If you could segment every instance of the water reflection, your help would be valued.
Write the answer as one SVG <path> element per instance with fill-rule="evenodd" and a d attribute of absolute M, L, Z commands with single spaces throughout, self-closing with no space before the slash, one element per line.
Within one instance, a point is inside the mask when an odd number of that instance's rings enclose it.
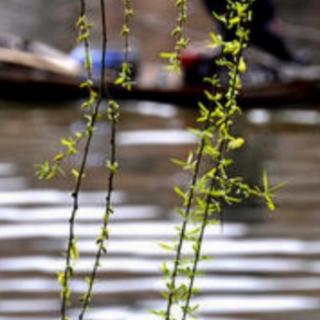
<path fill-rule="evenodd" d="M 3 190 L 12 190 L 23 189 L 27 188 L 27 180 L 23 177 L 15 177 L 11 178 L 11 177 L 6 178 L 0 177 L 0 191 Z"/>
<path fill-rule="evenodd" d="M 262 109 L 254 109 L 256 110 L 249 111 L 246 116 L 248 120 L 249 121 L 254 124 L 267 124 L 271 119 L 271 113 L 266 110 Z"/>
<path fill-rule="evenodd" d="M 279 278 L 262 279 L 258 277 L 240 276 L 229 277 L 225 276 L 210 276 L 197 279 L 196 284 L 203 294 L 209 294 L 213 292 L 221 293 L 248 292 L 255 292 L 259 293 L 272 292 L 303 291 L 311 291 L 320 289 L 320 284 L 317 277 L 303 278 L 298 278 L 294 279 L 290 278 Z M 100 280 L 95 286 L 95 292 L 98 294 L 125 294 L 130 296 L 133 293 L 137 293 L 153 292 L 155 294 L 165 289 L 165 284 L 157 277 L 151 276 L 149 277 L 142 277 L 135 279 L 111 280 Z M 52 279 L 30 277 L 27 279 L 24 278 L 11 280 L 0 280 L 0 292 L 15 293 L 23 292 L 34 293 L 42 292 L 45 294 L 51 293 L 58 294 L 60 289 L 56 280 Z M 76 279 L 72 282 L 73 292 L 82 293 L 86 288 L 86 281 Z"/>
<path fill-rule="evenodd" d="M 158 117 L 170 119 L 176 116 L 177 114 L 177 110 L 174 106 L 167 104 L 156 103 L 148 101 L 146 102 L 138 102 L 125 107 L 125 110 L 130 113 L 136 113 L 141 115 L 148 116 Z"/>
<path fill-rule="evenodd" d="M 294 112 L 290 111 L 282 111 L 279 116 L 279 117 L 283 122 L 288 123 L 306 125 L 312 126 L 319 125 L 320 123 L 320 112 L 312 110 L 298 110 Z"/>
<path fill-rule="evenodd" d="M 9 221 L 34 223 L 41 222 L 46 223 L 50 221 L 65 220 L 67 219 L 67 212 L 71 210 L 69 206 L 49 207 L 45 206 L 40 208 L 22 208 L 0 207 L 0 221 Z M 117 214 L 112 216 L 111 221 L 127 220 L 146 220 L 159 217 L 161 211 L 160 207 L 148 205 L 140 206 L 136 206 L 132 205 L 128 206 L 124 205 L 120 206 L 119 205 L 114 207 Z M 79 209 L 77 216 L 77 221 L 93 221 L 97 220 L 101 221 L 103 214 L 103 206 L 84 206 Z"/>
<path fill-rule="evenodd" d="M 247 240 L 240 239 L 230 240 L 213 240 L 207 239 L 206 246 L 203 250 L 204 255 L 220 256 L 218 255 L 245 255 L 249 256 L 256 255 L 292 255 L 296 254 L 313 255 L 320 255 L 320 241 L 303 241 L 284 239 L 265 239 L 261 240 L 257 239 Z M 159 250 L 157 241 L 147 241 L 130 240 L 128 241 L 110 241 L 109 253 L 126 254 L 158 256 L 162 257 L 165 253 Z M 90 241 L 83 241 L 79 243 L 82 252 L 93 253 L 95 248 Z M 191 246 L 186 245 L 183 252 L 188 255 L 191 255 L 193 251 Z M 111 232 L 116 238 L 117 232 L 111 229 Z M 132 237 L 130 232 L 128 229 L 128 238 Z M 130 248 L 130 244 L 134 249 Z M 172 255 L 171 251 L 169 253 L 168 254 Z"/>
<path fill-rule="evenodd" d="M 160 145 L 174 145 L 189 144 L 193 144 L 197 142 L 197 138 L 191 133 L 184 130 L 172 130 L 166 129 L 168 130 L 143 130 L 139 131 L 139 130 L 134 131 L 122 132 L 119 135 L 118 140 L 120 145 L 124 145 L 128 146 L 135 145 L 139 146 L 140 145 L 149 145 L 153 146 Z"/>
<path fill-rule="evenodd" d="M 253 212 L 260 212 L 259 207 L 232 208 L 222 232 L 220 225 L 214 225 L 207 233 L 204 252 L 213 259 L 201 263 L 200 268 L 206 274 L 196 282 L 202 293 L 196 300 L 202 307 L 199 319 L 230 320 L 276 320 L 289 319 L 293 312 L 301 314 L 312 312 L 318 318 L 320 310 L 320 284 L 317 278 L 320 273 L 320 239 L 317 225 L 318 221 L 320 166 L 316 160 L 319 144 L 318 125 L 310 119 L 319 115 L 312 113 L 305 113 L 302 128 L 309 121 L 308 130 L 295 132 L 281 128 L 281 124 L 291 122 L 289 113 L 256 110 L 248 113 L 243 131 L 249 144 L 253 140 L 262 150 L 266 133 L 270 135 L 274 148 L 265 158 L 259 155 L 269 169 L 272 181 L 280 181 L 291 176 L 294 183 L 279 193 L 280 210 L 277 215 L 259 224 L 249 223 Z M 118 187 L 114 195 L 115 205 L 110 232 L 109 256 L 103 258 L 93 306 L 90 312 L 90 319 L 150 319 L 148 308 L 161 306 L 158 293 L 163 287 L 160 269 L 161 262 L 173 255 L 160 249 L 159 243 L 173 238 L 177 221 L 172 209 L 176 201 L 170 197 L 172 181 L 187 181 L 167 159 L 174 156 L 183 157 L 197 140 L 185 128 L 189 126 L 194 112 L 186 110 L 182 113 L 172 106 L 161 106 L 162 114 L 157 114 L 157 106 L 147 103 L 143 105 L 126 106 L 127 111 L 123 112 L 119 138 L 123 170 L 117 181 Z M 81 126 L 76 108 L 41 110 L 41 121 L 34 122 L 39 110 L 24 110 L 24 117 L 19 117 L 10 109 L 3 113 L 2 121 L 10 128 L 10 123 L 21 131 L 10 130 L 10 144 L 4 137 L 5 126 L 0 127 L 0 145 L 2 152 L 0 170 L 0 320 L 56 320 L 59 308 L 59 290 L 54 274 L 64 266 L 61 252 L 66 246 L 67 221 L 72 200 L 67 191 L 72 187 L 68 181 L 61 179 L 51 182 L 39 182 L 33 178 L 33 165 L 52 153 L 48 132 L 58 138 Z M 75 266 L 76 274 L 73 284 L 74 293 L 79 294 L 86 288 L 83 279 L 92 268 L 95 242 L 104 208 L 105 186 L 104 152 L 108 127 L 100 122 L 85 183 L 85 190 L 81 195 L 76 234 L 80 237 L 79 246 L 82 259 Z M 270 133 L 268 129 L 275 121 L 280 125 L 277 133 Z M 28 137 L 28 148 L 24 147 L 20 136 Z M 15 140 L 24 150 L 13 148 Z M 185 254 L 191 254 L 191 248 L 185 247 Z M 29 147 L 33 152 L 25 152 Z M 257 134 L 260 127 L 262 134 Z"/>
<path fill-rule="evenodd" d="M 34 303 L 34 299 L 1 299 L 0 304 L 0 309 L 3 314 L 23 314 L 28 313 L 47 312 L 54 311 L 59 303 L 59 300 L 40 299 L 38 303 Z"/>
<path fill-rule="evenodd" d="M 73 202 L 71 196 L 68 191 L 50 190 L 38 190 L 35 189 L 31 190 L 17 190 L 13 192 L 9 191 L 0 191 L 0 206 L 6 206 L 13 205 L 11 206 L 24 205 L 36 204 L 39 205 L 43 204 L 60 205 L 69 205 Z M 91 204 L 99 204 L 103 206 L 104 202 L 105 192 L 82 192 L 79 198 L 80 204 L 86 205 Z M 121 192 L 114 192 L 114 201 L 117 203 L 124 201 L 125 194 Z"/>
<path fill-rule="evenodd" d="M 175 223 L 171 223 L 159 221 L 155 222 L 144 222 L 134 223 L 136 222 L 115 224 L 110 231 L 114 237 L 131 237 L 164 239 L 165 238 L 172 238 L 176 225 Z M 47 222 L 45 226 L 40 225 L 36 228 L 37 224 L 24 222 L 23 224 L 8 225 L 0 226 L 0 239 L 10 239 L 15 238 L 19 239 L 37 237 L 48 237 L 57 238 L 65 236 L 67 233 L 67 226 L 65 222 L 59 223 L 53 223 Z M 76 226 L 76 231 L 79 236 L 84 237 L 96 236 L 99 225 L 98 223 L 91 223 L 89 224 L 80 224 Z M 225 232 L 226 237 L 232 232 L 232 227 L 229 229 L 226 225 Z M 240 225 L 240 229 L 236 230 L 237 234 L 243 230 Z M 220 228 L 216 229 L 220 231 Z M 139 250 L 141 249 L 137 248 L 135 249 Z"/>
<path fill-rule="evenodd" d="M 231 275 L 236 273 L 262 275 L 267 272 L 283 276 L 286 274 L 294 276 L 298 272 L 312 275 L 320 273 L 319 263 L 296 258 L 258 257 L 221 257 L 208 262 L 203 262 L 199 268 L 199 270 L 210 273 L 227 274 Z M 138 257 L 127 255 L 127 257 L 111 257 L 102 259 L 101 272 L 116 274 L 122 273 L 128 275 L 135 275 L 139 274 L 140 276 L 154 274 L 160 275 L 160 266 L 163 259 L 159 259 L 147 257 Z M 0 271 L 8 273 L 40 271 L 43 273 L 51 274 L 63 268 L 63 260 L 61 259 L 38 255 L 26 256 L 23 255 L 18 258 L 5 258 L 0 261 Z M 77 264 L 75 269 L 81 273 L 87 273 L 92 268 L 92 258 L 84 256 Z"/>
<path fill-rule="evenodd" d="M 0 176 L 6 176 L 15 174 L 17 170 L 16 166 L 10 163 L 0 163 Z"/>
<path fill-rule="evenodd" d="M 251 123 L 259 125 L 266 124 L 270 123 L 272 121 L 273 123 L 290 124 L 302 125 L 315 126 L 320 124 L 320 112 L 315 110 L 281 110 L 277 113 L 273 113 L 264 109 L 256 109 L 248 112 L 246 117 Z"/>
<path fill-rule="evenodd" d="M 318 309 L 320 300 L 319 299 L 300 296 L 281 295 L 271 296 L 267 295 L 246 297 L 234 295 L 225 297 L 221 296 L 212 299 L 207 297 L 199 299 L 195 299 L 193 303 L 199 304 L 199 309 L 201 309 L 202 313 L 223 314 L 237 313 L 241 314 L 277 312 L 301 310 L 307 310 Z"/>

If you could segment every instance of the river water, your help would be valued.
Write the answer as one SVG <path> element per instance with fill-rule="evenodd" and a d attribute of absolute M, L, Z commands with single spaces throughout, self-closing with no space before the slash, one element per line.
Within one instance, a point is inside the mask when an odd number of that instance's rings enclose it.
<path fill-rule="evenodd" d="M 208 232 L 204 252 L 213 258 L 199 266 L 206 273 L 196 282 L 201 294 L 195 299 L 201 306 L 200 318 L 218 320 L 277 320 L 281 319 L 300 320 L 318 320 L 320 316 L 320 237 L 319 233 L 320 181 L 320 112 L 302 109 L 298 111 L 277 111 L 272 113 L 258 109 L 245 113 L 239 129 L 248 141 L 245 150 L 238 158 L 241 168 L 255 181 L 262 166 L 268 170 L 273 184 L 284 180 L 288 184 L 279 192 L 277 200 L 278 210 L 272 215 L 256 204 L 227 211 L 223 233 L 218 225 Z M 111 238 L 108 257 L 104 257 L 88 319 L 99 320 L 149 319 L 148 310 L 162 305 L 159 293 L 163 286 L 159 267 L 162 261 L 171 258 L 157 245 L 162 241 L 172 239 L 177 219 L 173 211 L 177 199 L 171 191 L 172 185 L 186 182 L 186 176 L 168 160 L 172 157 L 183 157 L 194 144 L 194 137 L 186 131 L 196 113 L 192 110 L 148 102 L 132 102 L 123 104 L 119 135 L 120 173 L 116 181 L 115 212 L 111 226 Z M 55 274 L 63 265 L 62 252 L 66 245 L 67 223 L 71 205 L 70 191 L 73 180 L 64 178 L 49 182 L 38 181 L 34 174 L 34 164 L 52 156 L 59 147 L 59 139 L 83 127 L 78 110 L 78 101 L 59 106 L 45 105 L 24 105 L 2 101 L 0 105 L 0 148 L 1 152 L 0 167 L 0 320 L 58 320 L 59 292 Z M 81 260 L 77 265 L 73 290 L 77 295 L 86 287 L 83 278 L 91 268 L 95 247 L 94 242 L 98 231 L 104 204 L 106 146 L 108 133 L 108 124 L 101 122 L 98 126 L 89 161 L 76 231 L 80 239 Z M 76 315 L 77 307 L 73 307 L 72 314 Z"/>

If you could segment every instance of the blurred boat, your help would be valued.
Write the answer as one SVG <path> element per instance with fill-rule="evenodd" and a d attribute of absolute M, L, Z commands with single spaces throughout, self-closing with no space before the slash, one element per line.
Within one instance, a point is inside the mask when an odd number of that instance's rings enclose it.
<path fill-rule="evenodd" d="M 123 49 L 118 47 L 120 45 L 108 45 L 108 49 L 105 55 L 105 63 L 107 71 L 106 74 L 107 80 L 111 82 L 114 81 L 122 69 L 122 66 L 126 59 L 126 55 Z M 102 61 L 102 50 L 97 48 L 90 48 L 90 52 L 92 64 L 92 75 L 95 80 L 99 79 L 101 73 Z M 128 62 L 131 68 L 131 76 L 133 80 L 136 78 L 138 70 L 139 64 L 139 55 L 137 49 L 131 49 L 128 53 Z M 83 44 L 79 44 L 70 52 L 69 56 L 76 61 L 81 65 L 85 65 L 86 59 L 85 50 L 84 52 Z"/>
<path fill-rule="evenodd" d="M 23 40 L 12 36 L 0 37 L 0 98 L 27 101 L 39 101 L 54 102 L 63 100 L 80 99 L 86 97 L 86 91 L 79 88 L 79 83 L 85 79 L 81 66 L 81 61 L 39 42 Z M 253 81 L 246 83 L 239 97 L 240 104 L 244 108 L 258 107 L 275 108 L 282 106 L 309 102 L 320 102 L 320 67 L 292 67 L 282 69 L 284 77 L 279 81 L 258 81 L 253 76 Z M 177 81 L 171 81 L 163 70 L 155 65 L 144 65 L 137 79 L 137 83 L 130 92 L 120 87 L 106 82 L 113 97 L 119 99 L 146 100 L 181 105 L 187 107 L 194 107 L 199 99 L 203 98 L 204 85 L 187 84 Z"/>
<path fill-rule="evenodd" d="M 77 61 L 71 58 L 66 54 L 52 47 L 40 42 L 25 39 L 12 35 L 2 34 L 4 35 L 0 35 L 0 60 L 1 72 L 6 71 L 22 71 L 26 73 L 51 74 L 70 76 L 78 76 L 81 70 L 80 65 Z"/>

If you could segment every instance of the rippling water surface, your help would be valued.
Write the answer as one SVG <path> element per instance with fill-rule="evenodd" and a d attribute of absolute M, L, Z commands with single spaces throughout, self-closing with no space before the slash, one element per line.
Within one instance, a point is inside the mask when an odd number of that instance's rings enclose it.
<path fill-rule="evenodd" d="M 287 186 L 279 192 L 277 213 L 270 215 L 256 204 L 227 210 L 225 227 L 213 226 L 207 234 L 204 252 L 214 259 L 201 263 L 200 269 L 206 272 L 196 281 L 201 293 L 195 300 L 200 306 L 200 318 L 219 320 L 282 320 L 318 320 L 320 316 L 320 236 L 319 232 L 320 150 L 319 112 L 315 111 L 284 112 L 280 110 L 272 113 L 258 109 L 245 114 L 238 130 L 248 139 L 245 151 L 238 157 L 239 169 L 252 180 L 258 181 L 257 173 L 263 167 L 268 168 L 273 182 L 287 181 Z M 185 129 L 192 124 L 193 112 L 168 105 L 132 102 L 124 104 L 120 125 L 119 140 L 120 173 L 116 180 L 115 203 L 115 214 L 112 219 L 109 255 L 103 259 L 89 319 L 97 320 L 150 319 L 148 310 L 163 305 L 158 292 L 163 288 L 159 267 L 162 261 L 173 257 L 159 248 L 159 242 L 172 239 L 177 221 L 173 210 L 177 200 L 171 191 L 172 185 L 187 182 L 187 177 L 168 161 L 172 157 L 183 157 L 196 141 Z M 0 320 L 58 320 L 59 290 L 54 274 L 63 267 L 62 252 L 66 246 L 67 224 L 71 203 L 69 192 L 72 187 L 72 179 L 61 178 L 51 182 L 38 182 L 34 175 L 34 164 L 52 156 L 59 147 L 59 139 L 82 127 L 76 103 L 66 104 L 59 108 L 44 105 L 32 106 L 1 102 L 0 111 L 0 146 L 1 150 L 0 167 Z M 106 183 L 104 164 L 107 156 L 108 123 L 100 122 L 92 148 L 76 228 L 81 256 L 72 286 L 77 296 L 86 288 L 83 278 L 90 270 L 95 250 L 95 241 L 104 207 L 104 191 Z M 78 310 L 76 305 L 71 311 L 74 316 Z"/>

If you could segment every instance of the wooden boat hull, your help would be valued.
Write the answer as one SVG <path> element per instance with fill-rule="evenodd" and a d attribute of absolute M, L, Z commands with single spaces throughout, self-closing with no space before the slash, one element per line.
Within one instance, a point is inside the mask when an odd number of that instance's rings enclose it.
<path fill-rule="evenodd" d="M 0 73 L 0 99 L 5 99 L 25 101 L 54 102 L 59 101 L 86 98 L 86 91 L 79 88 L 80 78 L 64 75 L 50 74 L 39 72 L 32 72 L 16 71 L 14 72 L 4 71 Z M 276 83 L 261 85 L 254 87 L 245 87 L 240 94 L 239 101 L 243 109 L 257 107 L 270 108 L 270 109 L 288 106 L 293 107 L 293 104 L 305 103 L 320 102 L 320 80 L 295 80 L 285 83 Z M 186 86 L 171 89 L 165 88 L 145 88 L 137 86 L 130 91 L 124 89 L 110 84 L 109 87 L 111 93 L 114 98 L 122 100 L 147 100 L 178 105 L 186 107 L 194 107 L 199 100 L 203 99 L 203 87 Z"/>
<path fill-rule="evenodd" d="M 54 102 L 59 101 L 85 98 L 86 90 L 80 89 L 79 85 L 83 80 L 79 75 L 81 71 L 81 64 L 71 57 L 44 44 L 34 41 L 28 41 L 15 37 L 7 37 L 8 47 L 0 47 L 0 99 L 10 99 L 24 101 Z M 280 79 L 291 79 L 286 82 L 263 83 L 260 85 L 244 87 L 240 94 L 239 101 L 242 108 L 260 107 L 269 108 L 277 108 L 281 106 L 293 106 L 293 104 L 317 102 L 320 100 L 320 67 L 313 66 L 298 68 L 291 67 L 287 68 L 273 61 L 265 64 L 278 71 L 284 76 Z M 108 84 L 109 90 L 114 98 L 119 99 L 144 100 L 180 105 L 186 107 L 195 107 L 197 102 L 204 98 L 203 91 L 205 87 L 197 86 L 180 86 L 172 79 L 163 79 L 162 66 L 144 64 L 139 81 L 143 85 L 134 87 L 130 92 L 120 87 Z M 165 87 L 156 86 L 152 87 L 144 87 L 143 84 L 158 83 L 159 79 L 169 85 Z M 251 56 L 259 58 L 259 63 L 266 59 L 256 53 Z M 310 80 L 293 80 L 302 76 Z"/>

